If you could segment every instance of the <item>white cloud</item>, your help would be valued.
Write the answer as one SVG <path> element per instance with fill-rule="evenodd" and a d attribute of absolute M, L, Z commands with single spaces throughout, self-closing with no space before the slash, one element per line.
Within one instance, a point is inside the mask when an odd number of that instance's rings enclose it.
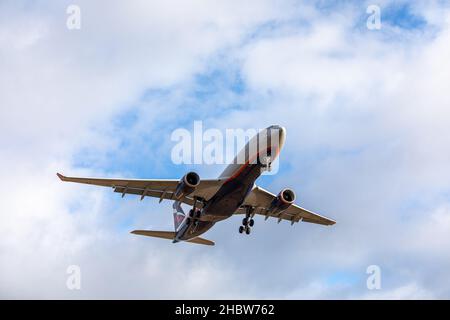
<path fill-rule="evenodd" d="M 393 300 L 418 299 L 431 299 L 435 298 L 433 294 L 422 288 L 415 283 L 411 283 L 386 291 L 374 291 L 370 293 L 363 296 L 363 299 L 379 299 L 384 300 L 389 299 Z"/>
<path fill-rule="evenodd" d="M 180 290 L 179 295 L 208 293 L 208 284 L 211 288 L 227 282 L 227 270 L 211 274 L 212 270 L 224 266 L 209 262 L 199 264 L 185 261 L 189 254 L 172 251 L 170 255 L 155 255 L 155 247 L 139 238 L 141 246 L 127 233 L 116 235 L 116 224 L 125 218 L 126 213 L 115 214 L 105 197 L 105 191 L 62 185 L 54 174 L 60 170 L 73 173 L 90 174 L 96 173 L 77 170 L 71 166 L 72 157 L 83 147 L 96 147 L 97 151 L 118 148 L 117 137 L 103 136 L 103 132 L 109 132 L 111 118 L 139 100 L 147 88 L 166 88 L 187 81 L 202 68 L 202 60 L 220 48 L 238 41 L 248 29 L 275 12 L 270 3 L 246 4 L 236 11 L 231 1 L 213 5 L 196 1 L 179 3 L 150 3 L 142 0 L 124 8 L 119 2 L 81 2 L 82 29 L 70 31 L 65 28 L 66 9 L 63 4 L 51 5 L 45 4 L 46 12 L 33 6 L 23 11 L 19 3 L 2 3 L 0 30 L 0 44 L 2 51 L 0 82 L 1 96 L 0 122 L 2 147 L 1 174 L 6 183 L 2 185 L 1 224 L 1 257 L 0 296 L 5 297 L 96 297 L 159 296 L 176 297 L 174 290 L 181 281 L 195 281 L 199 275 L 211 280 L 189 292 Z M 80 264 L 82 272 L 88 283 L 80 293 L 72 293 L 65 288 L 66 269 L 69 264 Z M 106 284 L 105 279 L 120 283 L 119 277 L 141 288 L 124 290 L 116 283 Z M 141 249 L 143 263 L 128 255 L 131 246 Z M 134 262 L 135 274 L 126 274 Z M 122 257 L 128 263 L 118 264 Z M 142 283 L 149 281 L 151 289 Z M 108 285 L 115 290 L 104 290 Z M 184 266 L 194 268 L 184 271 Z"/>
<path fill-rule="evenodd" d="M 442 193 L 448 192 L 449 99 L 445 85 L 450 82 L 448 11 L 423 4 L 424 17 L 440 27 L 438 34 L 421 33 L 397 44 L 375 34 L 352 29 L 359 12 L 351 6 L 340 8 L 340 12 L 324 15 L 312 6 L 281 5 L 269 2 L 223 3 L 184 2 L 155 4 L 140 0 L 125 8 L 120 2 L 80 2 L 83 29 L 76 31 L 65 30 L 65 5 L 45 5 L 46 11 L 33 7 L 21 12 L 16 3 L 2 3 L 0 25 L 0 110 L 2 198 L 0 209 L 0 296 L 12 298 L 212 298 L 221 297 L 304 298 L 337 297 L 368 298 L 414 298 L 449 297 L 448 283 L 431 279 L 433 274 L 444 274 L 448 266 L 448 201 Z M 228 111 L 225 117 L 205 119 L 216 126 L 262 127 L 276 121 L 288 127 L 288 138 L 282 161 L 292 169 L 272 179 L 274 190 L 288 184 L 298 188 L 303 204 L 339 220 L 333 229 L 302 224 L 294 227 L 259 221 L 251 238 L 237 237 L 235 220 L 227 221 L 207 234 L 220 244 L 212 250 L 186 245 L 129 236 L 129 226 L 171 228 L 168 203 L 161 206 L 150 200 L 141 203 L 135 198 L 119 199 L 103 190 L 59 183 L 54 173 L 59 170 L 75 174 L 101 175 L 96 169 L 108 164 L 110 151 L 122 150 L 119 134 L 129 136 L 134 149 L 149 154 L 139 136 L 156 126 L 155 122 L 183 116 L 183 101 L 194 99 L 188 90 L 194 89 L 193 75 L 213 69 L 238 70 L 247 88 L 243 95 L 230 94 L 224 82 L 212 100 L 198 106 L 198 110 L 240 102 L 247 108 Z M 369 295 L 364 288 L 365 266 L 378 262 L 383 270 L 383 291 Z M 82 272 L 82 291 L 70 291 L 65 287 L 66 269 L 69 264 L 79 264 Z M 339 269 L 362 275 L 361 283 L 328 283 L 322 279 Z M 136 109 L 139 120 L 125 133 L 113 123 L 118 113 Z M 95 151 L 87 171 L 73 165 L 73 157 L 85 148 Z M 141 99 L 149 89 L 166 89 L 167 99 Z M 269 34 L 259 33 L 263 23 L 274 23 Z"/>

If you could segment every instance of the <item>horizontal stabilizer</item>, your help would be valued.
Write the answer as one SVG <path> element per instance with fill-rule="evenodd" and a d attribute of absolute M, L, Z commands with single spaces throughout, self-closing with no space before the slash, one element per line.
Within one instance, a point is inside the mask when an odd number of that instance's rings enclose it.
<path fill-rule="evenodd" d="M 176 232 L 168 231 L 162 231 L 140 230 L 135 230 L 130 233 L 140 235 L 168 239 L 172 240 L 176 237 Z M 211 246 L 215 244 L 214 242 L 203 238 L 197 237 L 186 241 L 187 242 L 198 244 L 209 245 Z"/>
<path fill-rule="evenodd" d="M 167 239 L 173 240 L 175 237 L 176 233 L 171 231 L 161 231 L 141 230 L 135 230 L 131 232 L 131 233 L 139 235 L 154 237 L 162 238 Z"/>
<path fill-rule="evenodd" d="M 216 244 L 214 242 L 200 237 L 198 237 L 188 240 L 186 240 L 187 242 L 199 244 L 208 245 L 212 246 Z"/>

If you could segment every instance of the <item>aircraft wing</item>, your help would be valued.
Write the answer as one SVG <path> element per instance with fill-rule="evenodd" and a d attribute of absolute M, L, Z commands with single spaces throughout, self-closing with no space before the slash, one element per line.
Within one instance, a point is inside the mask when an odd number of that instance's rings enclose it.
<path fill-rule="evenodd" d="M 126 194 L 133 194 L 141 196 L 141 200 L 146 196 L 158 198 L 161 200 L 166 199 L 175 200 L 174 193 L 179 181 L 175 179 L 154 179 L 150 180 L 142 179 L 120 179 L 98 178 L 70 177 L 57 173 L 58 177 L 63 181 L 73 182 L 113 188 L 114 192 L 122 193 L 122 197 Z M 214 195 L 226 179 L 208 179 L 204 180 L 200 180 L 200 184 L 196 188 L 193 193 L 178 200 L 189 205 L 193 205 L 194 201 L 194 196 L 200 197 L 207 200 Z M 201 202 L 197 202 L 197 208 L 202 206 Z"/>
<path fill-rule="evenodd" d="M 267 211 L 271 203 L 276 196 L 270 192 L 260 187 L 256 186 L 247 197 L 243 205 L 234 214 L 245 214 L 245 206 L 250 206 L 254 208 L 256 214 L 260 214 L 266 216 L 266 220 L 269 217 L 273 217 L 278 218 L 278 223 L 282 220 L 286 220 L 291 222 L 291 224 L 301 221 L 325 225 L 331 225 L 335 224 L 335 221 L 305 209 L 295 204 L 293 204 L 287 209 L 280 213 L 272 214 Z"/>

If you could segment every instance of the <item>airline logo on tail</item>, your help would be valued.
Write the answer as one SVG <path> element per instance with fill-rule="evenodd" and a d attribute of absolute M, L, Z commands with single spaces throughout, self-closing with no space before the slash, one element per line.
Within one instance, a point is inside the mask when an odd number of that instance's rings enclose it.
<path fill-rule="evenodd" d="M 179 201 L 174 201 L 173 206 L 174 212 L 173 210 L 174 222 L 174 226 L 176 232 L 185 218 L 185 214 L 181 206 L 181 202 Z"/>

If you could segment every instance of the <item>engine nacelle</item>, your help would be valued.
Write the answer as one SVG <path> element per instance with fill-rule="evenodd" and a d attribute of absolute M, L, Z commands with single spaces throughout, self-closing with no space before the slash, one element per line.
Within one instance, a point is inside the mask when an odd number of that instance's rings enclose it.
<path fill-rule="evenodd" d="M 179 199 L 184 196 L 191 194 L 199 184 L 200 182 L 200 178 L 198 174 L 194 172 L 189 172 L 181 178 L 180 182 L 178 184 L 174 194 L 177 199 Z"/>
<path fill-rule="evenodd" d="M 280 213 L 288 208 L 295 200 L 295 194 L 293 190 L 287 188 L 282 190 L 272 202 L 270 206 L 269 207 L 269 212 L 273 214 L 277 214 Z"/>

